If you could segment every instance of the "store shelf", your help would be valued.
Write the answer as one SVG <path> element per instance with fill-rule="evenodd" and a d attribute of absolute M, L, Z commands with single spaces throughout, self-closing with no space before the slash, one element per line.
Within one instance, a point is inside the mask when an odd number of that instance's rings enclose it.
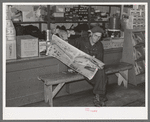
<path fill-rule="evenodd" d="M 52 20 L 49 22 L 54 23 L 88 23 L 88 21 L 64 21 L 60 19 L 59 21 L 55 20 Z M 108 23 L 108 21 L 92 21 L 89 23 Z"/>
<path fill-rule="evenodd" d="M 108 6 L 113 7 L 111 6 L 116 7 L 121 7 L 121 5 L 108 5 L 102 4 L 104 5 L 90 5 L 93 6 Z"/>
<path fill-rule="evenodd" d="M 136 48 L 143 46 L 145 46 L 145 43 L 140 43 L 134 46 Z"/>
<path fill-rule="evenodd" d="M 22 22 L 13 21 L 13 23 L 18 24 L 29 24 L 34 23 L 32 24 L 36 23 L 34 24 L 41 24 L 39 23 L 43 24 L 41 23 L 47 23 L 47 21 L 35 21 L 37 22 L 34 21 Z"/>
<path fill-rule="evenodd" d="M 135 38 L 132 38 L 132 34 L 136 32 L 140 32 L 144 30 L 134 30 L 128 29 L 126 30 L 125 31 L 123 48 L 122 59 L 123 62 L 127 62 L 133 64 L 134 67 L 130 70 L 129 71 L 129 83 L 134 84 L 132 85 L 136 85 L 140 83 L 145 82 L 145 73 L 143 72 L 145 69 L 145 65 L 143 61 L 145 58 L 145 53 L 142 54 L 142 57 L 136 60 L 134 60 L 134 48 L 138 47 L 136 48 L 138 48 L 142 46 L 144 47 L 145 44 L 143 43 L 138 44 L 134 46 L 133 39 Z M 141 67 L 142 69 L 142 70 L 140 69 Z"/>
<path fill-rule="evenodd" d="M 140 58 L 134 61 L 136 62 L 140 61 L 145 60 L 145 56 L 144 58 Z"/>
<path fill-rule="evenodd" d="M 39 21 L 33 22 L 35 21 L 23 22 L 15 22 L 15 21 L 12 23 L 19 24 L 32 24 L 30 23 L 35 24 L 39 24 L 39 28 L 41 31 L 41 24 L 45 24 L 43 23 L 47 24 L 47 26 L 48 28 L 46 29 L 50 29 L 50 23 L 54 23 L 52 24 L 59 23 L 87 23 L 90 28 L 90 23 L 100 23 L 104 24 L 110 22 L 108 21 L 95 21 L 91 19 L 91 15 L 89 14 L 88 13 L 88 20 L 86 21 L 65 21 L 64 17 L 63 19 L 52 20 L 50 17 L 50 5 L 47 5 L 48 16 L 47 14 L 48 20 L 46 21 Z M 89 7 L 89 12 L 90 13 L 92 12 L 90 11 L 92 6 L 108 6 L 109 8 L 109 13 L 111 11 L 111 7 L 119 7 L 121 11 L 121 5 L 88 5 Z"/>
<path fill-rule="evenodd" d="M 130 32 L 141 32 L 146 30 L 144 29 L 127 29 L 129 33 Z"/>
<path fill-rule="evenodd" d="M 88 21 L 65 21 L 60 19 L 59 21 L 57 20 L 50 20 L 50 23 L 88 23 Z M 42 21 L 36 22 L 31 21 L 29 22 L 14 22 L 12 23 L 19 24 L 32 24 L 30 23 L 35 24 L 41 24 L 39 23 L 43 24 L 43 23 L 47 24 L 47 21 L 40 22 Z M 91 21 L 91 23 L 108 23 L 108 21 Z"/>

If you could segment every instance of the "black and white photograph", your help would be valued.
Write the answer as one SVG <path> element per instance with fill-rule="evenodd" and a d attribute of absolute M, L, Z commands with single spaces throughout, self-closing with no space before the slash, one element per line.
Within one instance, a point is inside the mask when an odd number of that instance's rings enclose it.
<path fill-rule="evenodd" d="M 3 91 L 2 95 L 3 101 L 3 120 L 23 120 L 34 119 L 38 120 L 77 119 L 86 120 L 91 119 L 95 120 L 116 119 L 148 119 L 147 106 L 148 108 L 148 72 L 147 74 L 148 66 L 147 62 L 148 54 L 148 17 L 148 2 L 71 2 L 44 2 L 3 2 L 2 4 L 3 16 L 2 14 L 3 36 Z"/>

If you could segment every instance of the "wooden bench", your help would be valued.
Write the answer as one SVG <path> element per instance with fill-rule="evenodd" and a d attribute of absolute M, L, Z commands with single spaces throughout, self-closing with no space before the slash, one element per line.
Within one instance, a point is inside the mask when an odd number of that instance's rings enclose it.
<path fill-rule="evenodd" d="M 85 78 L 81 74 L 77 73 L 72 73 L 65 71 L 67 72 L 62 72 L 51 74 L 46 75 L 42 76 L 39 76 L 38 79 L 44 82 L 44 98 L 46 103 L 49 102 L 49 105 L 52 106 L 53 106 L 53 99 L 54 97 L 59 91 L 63 86 L 66 83 L 75 81 L 84 80 Z M 110 74 L 111 74 L 115 73 L 118 78 L 118 85 L 121 85 L 122 81 L 124 85 L 127 89 L 128 79 L 128 70 L 132 68 L 132 64 L 124 63 L 125 62 L 121 62 L 117 64 L 109 65 L 105 66 L 105 71 L 107 75 Z M 57 85 L 54 90 L 52 90 L 52 86 L 55 85 L 56 83 Z"/>

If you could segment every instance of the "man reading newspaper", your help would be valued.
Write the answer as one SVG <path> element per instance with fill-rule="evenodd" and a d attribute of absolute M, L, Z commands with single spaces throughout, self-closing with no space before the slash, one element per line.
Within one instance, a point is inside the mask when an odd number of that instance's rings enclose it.
<path fill-rule="evenodd" d="M 87 36 L 81 37 L 74 39 L 68 39 L 68 37 L 67 32 L 62 35 L 59 32 L 58 36 L 64 40 L 68 41 L 68 43 L 89 55 L 95 57 L 97 59 L 98 59 L 103 62 L 103 58 L 104 52 L 103 46 L 101 42 L 101 38 L 104 31 L 101 27 L 97 26 L 95 26 L 90 30 L 90 34 Z M 98 70 L 92 79 L 87 79 L 88 82 L 93 85 L 93 89 L 94 97 L 93 102 L 95 106 L 105 106 L 105 102 L 107 101 L 106 94 L 106 89 L 107 77 L 103 68 L 98 68 Z"/>

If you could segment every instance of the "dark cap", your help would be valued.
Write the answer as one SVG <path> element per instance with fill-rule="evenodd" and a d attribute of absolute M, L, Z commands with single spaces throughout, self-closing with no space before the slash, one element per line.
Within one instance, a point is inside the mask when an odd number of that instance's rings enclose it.
<path fill-rule="evenodd" d="M 92 28 L 91 31 L 93 33 L 99 32 L 100 33 L 104 33 L 104 31 L 101 27 L 97 26 L 96 26 Z"/>

